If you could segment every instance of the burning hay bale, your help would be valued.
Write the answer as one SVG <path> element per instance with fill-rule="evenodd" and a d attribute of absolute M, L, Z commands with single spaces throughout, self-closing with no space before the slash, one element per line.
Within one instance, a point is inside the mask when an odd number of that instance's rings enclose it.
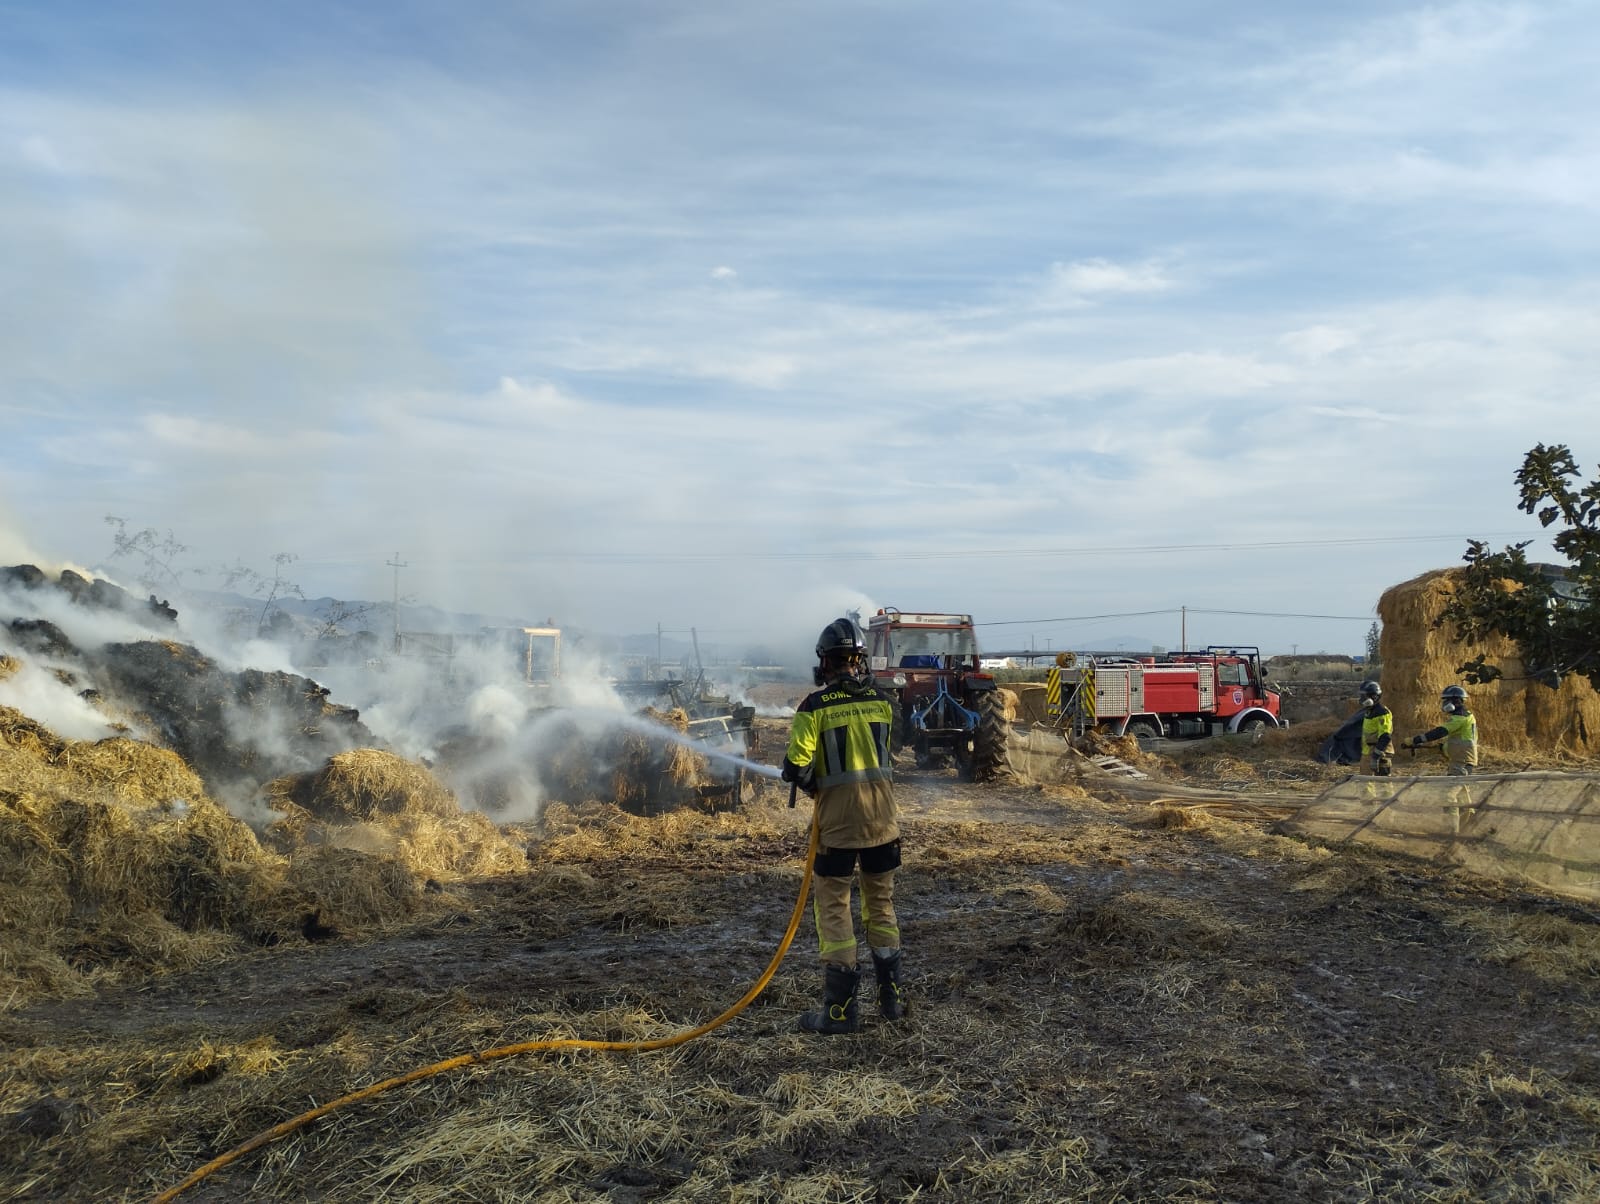
<path fill-rule="evenodd" d="M 1569 677 L 1554 691 L 1529 679 L 1513 642 L 1502 638 L 1471 642 L 1460 639 L 1452 625 L 1434 626 L 1463 570 L 1453 569 L 1428 572 L 1385 591 L 1377 604 L 1382 623 L 1380 650 L 1385 703 L 1395 712 L 1396 734 L 1412 735 L 1440 724 L 1439 695 L 1446 685 L 1465 685 L 1483 746 L 1489 753 L 1559 752 L 1586 757 L 1600 750 L 1600 695 L 1583 677 Z M 1457 667 L 1481 654 L 1504 671 L 1501 680 L 1483 685 L 1467 685 L 1460 677 Z"/>
<path fill-rule="evenodd" d="M 268 837 L 299 866 L 304 845 L 322 845 L 385 855 L 420 878 L 451 879 L 505 873 L 525 868 L 525 853 L 480 812 L 462 812 L 454 794 L 423 766 L 379 749 L 359 749 L 335 755 L 319 771 L 274 779 L 262 789 L 270 807 L 284 815 L 268 829 Z"/>
<path fill-rule="evenodd" d="M 615 806 L 633 814 L 651 816 L 690 806 L 706 809 L 716 796 L 736 794 L 727 781 L 718 778 L 694 735 L 695 723 L 682 708 L 664 711 L 647 708 L 638 714 L 544 711 L 523 740 L 512 742 L 478 732 L 454 734 L 437 747 L 437 765 L 440 776 L 455 786 L 466 803 L 494 814 L 513 811 L 518 819 L 541 815 L 549 804 Z"/>
<path fill-rule="evenodd" d="M 646 817 L 701 803 L 703 792 L 716 786 L 709 759 L 686 742 L 691 721 L 683 709 L 660 711 L 647 708 L 637 717 L 629 716 L 626 722 L 599 725 L 574 718 L 563 718 L 543 728 L 536 769 L 546 802 L 578 807 L 588 803 L 612 804 L 627 812 Z"/>

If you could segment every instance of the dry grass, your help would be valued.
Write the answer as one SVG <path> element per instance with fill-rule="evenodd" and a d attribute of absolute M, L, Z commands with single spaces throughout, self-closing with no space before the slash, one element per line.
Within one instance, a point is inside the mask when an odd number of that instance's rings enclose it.
<path fill-rule="evenodd" d="M 1050 823 L 953 820 L 935 799 L 908 818 L 900 898 L 912 1016 L 838 1040 L 796 1033 L 793 1016 L 816 1002 L 818 981 L 808 927 L 764 995 L 726 1027 L 681 1047 L 638 1057 L 569 1052 L 484 1064 L 395 1090 L 258 1151 L 205 1184 L 195 1199 L 878 1201 L 1590 1199 L 1600 1186 L 1600 1080 L 1584 1052 L 1600 1006 L 1598 920 L 1577 908 L 1553 911 L 1369 853 L 1310 848 L 1196 804 L 1113 804 L 1075 787 L 1006 795 Z M 241 959 L 153 952 L 175 976 L 122 991 L 82 976 L 82 997 L 5 1017 L 0 1083 L 0 1198 L 145 1199 L 208 1158 L 314 1103 L 448 1056 L 557 1035 L 638 1040 L 713 1018 L 753 982 L 779 938 L 799 884 L 805 812 L 786 810 L 776 789 L 746 811 L 638 816 L 609 801 L 551 806 L 543 825 L 498 834 L 527 855 L 527 870 L 428 892 L 397 851 L 409 821 L 448 825 L 454 817 L 409 767 L 368 758 L 282 789 L 284 853 L 255 849 L 279 876 L 253 913 L 289 925 L 309 906 L 346 917 L 363 940 L 281 944 Z M 56 833 L 65 813 L 0 808 L 0 848 Z M 121 937 L 154 950 L 182 926 L 148 910 Z M 1270 780 L 1271 762 L 1250 749 L 1219 750 L 1219 772 Z M 116 842 L 184 821 L 158 806 L 139 806 Z M 333 828 L 392 843 L 383 857 L 311 838 Z M 115 888 L 130 897 L 159 865 L 139 856 Z M 414 806 L 392 787 L 399 777 L 419 784 Z M 224 827 L 198 843 L 227 846 Z"/>
<path fill-rule="evenodd" d="M 1379 858 L 1333 875 L 1327 851 L 1306 851 L 1305 869 L 1237 891 L 1226 874 L 1199 881 L 1148 841 L 1191 842 L 1210 859 L 1260 856 L 1261 839 L 1241 827 L 1150 831 L 1099 821 L 1067 833 L 1009 825 L 921 823 L 910 834 L 905 907 L 917 968 L 911 1021 L 825 1042 L 792 1031 L 793 1013 L 814 1003 L 816 975 L 803 956 L 786 967 L 757 1006 L 711 1037 L 659 1054 L 534 1056 L 424 1081 L 270 1146 L 207 1185 L 221 1196 L 517 1200 L 673 1199 L 687 1201 L 1289 1199 L 1398 1199 L 1582 1199 L 1596 1187 L 1595 1086 L 1502 1033 L 1495 990 L 1475 992 L 1472 1012 L 1438 977 L 1472 964 L 1494 984 L 1516 961 L 1485 957 L 1481 928 L 1441 929 L 1414 966 L 1383 945 L 1397 920 L 1440 900 L 1384 876 Z M 793 887 L 796 818 L 775 807 L 740 815 L 674 814 L 667 823 L 598 809 L 561 815 L 527 882 L 440 939 L 455 961 L 496 932 L 535 933 L 544 949 L 525 964 L 485 947 L 486 979 L 468 991 L 430 991 L 427 978 L 348 984 L 341 997 L 307 1008 L 284 1003 L 189 1036 L 145 1029 L 6 1055 L 0 1114 L 20 1115 L 49 1095 L 72 1104 L 54 1136 L 29 1136 L 0 1157 L 0 1189 L 32 1196 L 69 1181 L 102 1198 L 141 1199 L 210 1155 L 313 1101 L 457 1052 L 517 1040 L 572 1035 L 633 1040 L 671 1033 L 724 1007 L 758 969 Z M 682 958 L 683 934 L 633 940 L 614 912 L 621 883 L 635 908 L 680 896 L 691 871 L 700 915 L 722 934 L 718 957 Z M 1561 999 L 1511 1001 L 1525 1033 L 1554 1023 L 1597 988 L 1569 977 Z M 1113 852 L 1071 857 L 1084 843 L 1155 860 L 1134 890 L 1096 887 Z M 1530 925 L 1523 941 L 1576 948 L 1588 937 Z M 1374 914 L 1361 940 L 1327 917 Z M 1392 1021 L 1343 1031 L 1353 1007 Z"/>
<path fill-rule="evenodd" d="M 1577 980 L 1586 983 L 1600 983 L 1600 931 L 1593 924 L 1550 913 L 1514 914 L 1480 908 L 1465 908 L 1451 918 L 1451 924 L 1468 933 L 1477 955 L 1484 960 L 1524 968 L 1546 982 Z"/>

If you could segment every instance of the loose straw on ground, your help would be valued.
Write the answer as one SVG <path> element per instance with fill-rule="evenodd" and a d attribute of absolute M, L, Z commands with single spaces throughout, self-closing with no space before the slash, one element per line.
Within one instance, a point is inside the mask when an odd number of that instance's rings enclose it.
<path fill-rule="evenodd" d="M 568 1038 L 523 1042 L 461 1055 L 395 1076 L 335 1099 L 263 1131 L 197 1169 L 177 1185 L 155 1196 L 151 1204 L 165 1204 L 237 1159 L 338 1110 L 376 1096 L 391 1089 L 466 1066 L 475 1065 L 532 1052 L 562 1049 L 587 1049 L 615 1052 L 644 1052 L 672 1048 L 709 1033 L 727 1023 L 755 1000 L 770 982 L 796 934 L 809 890 L 819 830 L 813 815 L 802 883 L 783 938 L 762 975 L 737 1002 L 713 1019 L 694 1028 L 667 1037 L 633 1041 L 608 1041 Z"/>

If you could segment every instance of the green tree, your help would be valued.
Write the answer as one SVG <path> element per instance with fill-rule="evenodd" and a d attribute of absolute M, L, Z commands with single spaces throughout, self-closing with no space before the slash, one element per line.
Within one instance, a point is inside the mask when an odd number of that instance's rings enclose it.
<path fill-rule="evenodd" d="M 1379 623 L 1375 621 L 1371 624 L 1365 640 L 1365 671 L 1369 677 L 1375 676 L 1381 669 L 1382 665 L 1380 646 L 1381 630 Z"/>
<path fill-rule="evenodd" d="M 1559 572 L 1527 561 L 1528 540 L 1492 552 L 1483 541 L 1469 540 L 1465 573 L 1435 625 L 1453 624 L 1461 637 L 1470 641 L 1496 635 L 1510 639 L 1517 647 L 1529 677 L 1555 689 L 1567 674 L 1579 673 L 1600 687 L 1600 516 L 1600 480 L 1585 483 L 1567 445 L 1538 445 L 1528 453 L 1515 479 L 1520 491 L 1519 510 L 1535 515 L 1544 528 L 1559 527 L 1551 546 L 1569 563 Z M 1467 681 L 1486 682 L 1502 677 L 1502 670 L 1480 655 L 1459 668 Z"/>

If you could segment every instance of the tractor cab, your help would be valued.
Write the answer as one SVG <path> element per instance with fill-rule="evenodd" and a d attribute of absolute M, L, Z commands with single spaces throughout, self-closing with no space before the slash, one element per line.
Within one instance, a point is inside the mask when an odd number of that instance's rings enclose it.
<path fill-rule="evenodd" d="M 875 686 L 894 701 L 897 713 L 894 736 L 896 746 L 910 746 L 920 767 L 931 768 L 951 758 L 963 778 L 978 780 L 999 776 L 1004 760 L 1006 727 L 993 676 L 981 669 L 981 656 L 970 614 L 907 612 L 885 607 L 869 618 L 866 624 L 869 664 Z"/>

